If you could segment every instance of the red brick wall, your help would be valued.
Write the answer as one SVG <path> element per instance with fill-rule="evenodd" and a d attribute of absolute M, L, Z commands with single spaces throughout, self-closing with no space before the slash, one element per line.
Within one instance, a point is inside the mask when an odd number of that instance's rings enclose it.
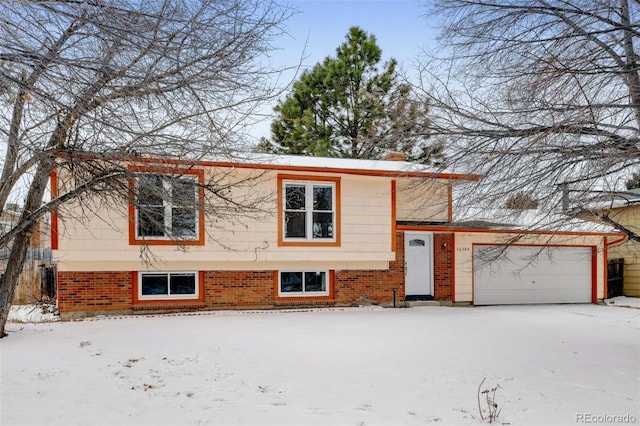
<path fill-rule="evenodd" d="M 334 281 L 334 298 L 315 299 L 308 298 L 285 299 L 276 297 L 277 274 L 273 271 L 204 271 L 204 301 L 189 303 L 166 302 L 133 304 L 133 273 L 128 271 L 116 272 L 59 272 L 58 277 L 58 296 L 60 312 L 95 311 L 153 309 L 250 307 L 261 307 L 295 305 L 320 305 L 351 304 L 367 302 L 384 303 L 392 303 L 394 295 L 393 288 L 397 289 L 396 302 L 404 301 L 404 233 L 398 231 L 396 241 L 396 260 L 391 262 L 388 270 L 336 270 Z M 451 300 L 453 273 L 453 233 L 439 233 L 434 235 L 434 299 L 439 300 Z"/>
<path fill-rule="evenodd" d="M 110 310 L 121 310 L 130 309 L 132 305 L 132 272 L 58 272 L 58 308 L 60 312 Z"/>
<path fill-rule="evenodd" d="M 336 302 L 341 304 L 358 302 L 367 300 L 380 303 L 389 302 L 393 302 L 393 289 L 397 288 L 396 301 L 404 301 L 404 232 L 397 232 L 396 245 L 396 260 L 389 263 L 389 270 L 350 270 L 336 271 L 335 276 L 335 290 Z"/>
<path fill-rule="evenodd" d="M 452 283 L 454 278 L 453 263 L 454 237 L 453 233 L 436 233 L 433 238 L 434 244 L 434 300 L 448 301 L 452 300 Z"/>
<path fill-rule="evenodd" d="M 204 273 L 205 279 L 204 287 L 205 295 L 205 305 L 212 307 L 258 306 L 266 306 L 273 305 L 274 301 L 274 271 L 207 271 Z"/>

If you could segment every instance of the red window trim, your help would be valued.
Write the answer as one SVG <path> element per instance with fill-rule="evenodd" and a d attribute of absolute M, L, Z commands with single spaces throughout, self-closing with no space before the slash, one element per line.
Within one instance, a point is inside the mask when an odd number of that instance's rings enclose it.
<path fill-rule="evenodd" d="M 327 300 L 335 300 L 335 270 L 328 270 L 328 280 L 329 292 L 327 295 L 317 296 L 280 296 L 279 287 L 279 282 L 280 270 L 276 270 L 273 275 L 274 283 L 274 299 L 278 301 L 296 301 L 296 302 L 308 300 L 308 301 Z M 309 271 L 312 269 L 303 269 L 302 272 Z"/>
<path fill-rule="evenodd" d="M 58 207 L 53 207 L 51 210 L 51 223 L 50 227 L 51 249 L 56 251 L 59 247 L 59 226 L 58 211 Z M 58 197 L 58 176 L 57 171 L 53 170 L 50 174 L 50 195 L 52 200 Z"/>
<path fill-rule="evenodd" d="M 341 247 L 341 190 L 340 185 L 341 181 L 341 177 L 334 177 L 307 175 L 279 174 L 277 177 L 277 189 L 278 229 L 278 246 L 288 246 L 293 247 L 297 246 L 312 247 Z M 284 185 L 283 181 L 320 182 L 329 182 L 334 183 L 335 187 L 335 241 L 315 241 L 311 240 L 307 241 L 286 241 L 284 237 L 284 229 L 283 225 L 284 217 L 283 192 Z"/>
<path fill-rule="evenodd" d="M 198 238 L 191 240 L 183 240 L 165 239 L 159 240 L 147 238 L 137 238 L 136 233 L 135 194 L 135 177 L 129 178 L 129 204 L 128 208 L 129 224 L 129 245 L 152 245 L 161 246 L 178 245 L 201 246 L 205 244 L 205 240 L 204 236 L 205 232 L 204 197 L 204 171 L 201 169 L 188 169 L 165 167 L 141 166 L 131 165 L 128 170 L 137 173 L 150 173 L 180 175 L 193 175 L 197 176 L 199 186 L 198 191 L 199 213 L 198 211 Z"/>
<path fill-rule="evenodd" d="M 197 271 L 198 289 L 198 297 L 192 298 L 180 298 L 173 299 L 169 298 L 147 299 L 139 299 L 139 275 L 141 271 L 132 271 L 132 300 L 133 304 L 161 305 L 166 304 L 170 305 L 183 303 L 200 302 L 204 302 L 204 271 Z M 163 271 L 155 271 L 162 273 Z"/>

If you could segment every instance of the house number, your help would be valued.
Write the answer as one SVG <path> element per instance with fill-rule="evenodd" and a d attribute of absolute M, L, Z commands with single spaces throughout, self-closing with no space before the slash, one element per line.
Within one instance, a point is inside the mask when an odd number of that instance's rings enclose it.
<path fill-rule="evenodd" d="M 456 250 L 458 252 L 469 252 L 470 250 L 470 248 L 468 247 L 457 247 Z"/>

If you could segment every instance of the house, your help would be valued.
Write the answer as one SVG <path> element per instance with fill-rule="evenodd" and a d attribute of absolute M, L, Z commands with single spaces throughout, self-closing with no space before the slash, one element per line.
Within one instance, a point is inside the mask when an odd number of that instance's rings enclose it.
<path fill-rule="evenodd" d="M 636 189 L 608 194 L 605 200 L 602 196 L 596 197 L 590 208 L 595 213 L 582 213 L 578 215 L 581 219 L 600 222 L 602 217 L 606 215 L 615 222 L 636 233 L 640 233 L 640 190 Z M 629 240 L 610 248 L 608 255 L 611 260 L 620 260 L 623 266 L 623 276 L 622 295 L 640 297 L 640 243 Z"/>
<path fill-rule="evenodd" d="M 20 275 L 13 299 L 13 304 L 24 304 L 31 303 L 52 297 L 55 292 L 55 279 L 54 268 L 51 262 L 51 251 L 49 247 L 50 235 L 49 219 L 46 215 L 36 223 L 30 239 L 26 260 Z M 19 221 L 22 214 L 22 208 L 14 203 L 8 203 L 0 216 L 0 235 L 10 231 Z M 0 270 L 5 271 L 10 250 L 4 247 L 0 252 Z"/>
<path fill-rule="evenodd" d="M 6 207 L 0 215 L 0 235 L 10 231 L 19 222 L 23 209 L 17 203 L 7 203 Z M 37 222 L 30 240 L 30 248 L 40 249 L 48 247 L 49 239 L 49 227 L 48 218 L 46 217 Z"/>
<path fill-rule="evenodd" d="M 3 234 L 9 231 L 18 221 L 20 217 L 21 213 L 21 208 L 17 204 L 13 203 L 8 203 L 3 211 L 0 215 L 0 234 Z"/>
<path fill-rule="evenodd" d="M 433 300 L 448 304 L 539 303 L 596 303 L 605 295 L 607 249 L 622 238 L 615 233 L 555 230 L 531 232 L 453 222 L 452 187 L 479 176 L 431 171 L 423 166 L 401 161 L 258 155 L 238 159 L 202 161 L 195 166 L 177 161 L 142 159 L 128 166 L 132 173 L 129 199 L 108 204 L 97 201 L 89 206 L 64 205 L 64 221 L 52 217 L 52 244 L 58 268 L 58 309 L 63 319 L 101 313 L 126 313 L 192 309 L 259 308 L 291 306 L 339 306 L 369 302 L 389 305 L 412 300 Z M 52 174 L 52 194 L 63 193 L 69 184 L 63 169 Z"/>

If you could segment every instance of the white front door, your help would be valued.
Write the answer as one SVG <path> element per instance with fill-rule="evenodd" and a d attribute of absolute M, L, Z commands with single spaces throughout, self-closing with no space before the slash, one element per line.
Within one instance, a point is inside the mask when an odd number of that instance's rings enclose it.
<path fill-rule="evenodd" d="M 405 232 L 405 296 L 409 299 L 418 299 L 422 297 L 429 298 L 433 296 L 433 237 L 431 233 L 417 232 Z"/>

